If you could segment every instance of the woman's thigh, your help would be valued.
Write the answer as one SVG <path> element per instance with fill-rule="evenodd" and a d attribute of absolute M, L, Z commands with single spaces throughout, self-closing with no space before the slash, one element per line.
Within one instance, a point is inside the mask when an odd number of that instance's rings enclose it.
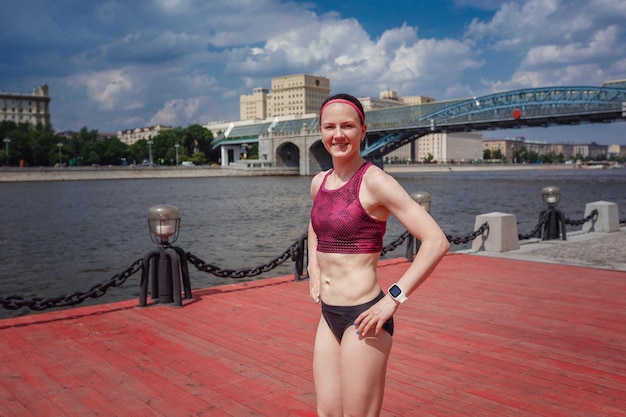
<path fill-rule="evenodd" d="M 386 375 L 387 362 L 392 345 L 392 337 L 387 331 L 381 331 L 377 337 L 369 336 L 363 338 L 356 334 L 354 326 L 344 333 L 341 345 L 340 363 L 341 371 L 342 402 L 346 415 L 375 416 L 379 414 L 383 399 Z"/>
<path fill-rule="evenodd" d="M 342 391 L 340 373 L 340 346 L 325 320 L 322 317 L 319 322 L 315 340 L 314 349 L 313 366 L 314 378 L 319 416 L 325 416 L 342 415 Z"/>

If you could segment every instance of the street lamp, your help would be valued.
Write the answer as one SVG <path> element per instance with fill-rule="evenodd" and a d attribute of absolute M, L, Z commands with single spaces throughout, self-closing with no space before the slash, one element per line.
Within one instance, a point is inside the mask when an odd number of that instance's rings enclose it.
<path fill-rule="evenodd" d="M 543 221 L 543 227 L 541 231 L 541 236 L 542 240 L 548 240 L 557 239 L 560 237 L 566 241 L 565 219 L 564 215 L 557 207 L 560 201 L 561 194 L 558 186 L 547 186 L 542 189 L 542 199 L 547 208 L 540 213 L 540 221 Z"/>
<path fill-rule="evenodd" d="M 63 165 L 62 164 L 62 157 L 61 150 L 63 146 L 63 143 L 57 143 L 57 144 L 59 151 L 59 166 Z"/>
<path fill-rule="evenodd" d="M 428 212 L 430 211 L 431 199 L 431 194 L 427 192 L 418 192 L 411 194 L 411 198 L 415 201 L 421 206 Z"/>
<path fill-rule="evenodd" d="M 3 141 L 5 144 L 6 166 L 7 165 L 8 167 L 9 163 L 9 143 L 11 142 L 10 138 L 4 138 Z"/>
<path fill-rule="evenodd" d="M 178 154 L 180 145 L 178 144 L 173 145 L 175 146 L 176 154 L 176 166 L 178 166 Z"/>
<path fill-rule="evenodd" d="M 184 298 L 189 300 L 192 296 L 186 254 L 182 248 L 173 246 L 178 237 L 180 222 L 180 213 L 177 207 L 170 205 L 158 205 L 150 208 L 148 212 L 148 222 L 151 238 L 158 246 L 143 256 L 142 263 L 143 267 L 140 288 L 139 306 L 147 306 L 148 282 L 151 277 L 151 298 L 155 301 L 161 303 L 172 303 L 176 306 L 182 306 L 181 290 L 184 290 Z"/>
<path fill-rule="evenodd" d="M 545 205 L 550 208 L 557 206 L 560 200 L 560 191 L 559 187 L 555 186 L 547 186 L 542 189 L 542 198 Z"/>
<path fill-rule="evenodd" d="M 153 142 L 152 140 L 148 140 L 147 142 L 149 146 L 149 160 L 151 166 L 153 164 L 152 151 L 152 146 Z"/>

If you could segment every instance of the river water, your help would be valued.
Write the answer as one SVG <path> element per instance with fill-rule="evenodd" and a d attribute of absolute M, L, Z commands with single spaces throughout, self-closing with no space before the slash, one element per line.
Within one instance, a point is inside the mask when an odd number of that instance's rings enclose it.
<path fill-rule="evenodd" d="M 187 179 L 124 180 L 0 183 L 0 196 L 2 261 L 0 265 L 0 296 L 53 297 L 87 290 L 121 272 L 156 246 L 150 239 L 147 222 L 148 208 L 158 204 L 173 204 L 181 211 L 180 233 L 176 245 L 209 263 L 225 268 L 240 269 L 268 264 L 306 232 L 310 210 L 309 177 L 226 177 Z M 561 188 L 560 209 L 567 219 L 578 220 L 583 218 L 586 203 L 600 200 L 617 202 L 621 219 L 626 219 L 626 169 L 592 170 L 565 170 L 493 171 L 393 174 L 408 192 L 426 191 L 432 194 L 431 213 L 447 234 L 464 237 L 474 231 L 476 215 L 497 211 L 516 214 L 519 233 L 526 234 L 534 229 L 543 206 L 540 189 L 550 184 Z M 86 301 L 83 305 L 138 298 L 140 273 L 136 273 L 120 288 L 111 288 L 104 297 Z M 197 270 L 190 264 L 191 288 L 203 288 L 237 281 L 217 277 Z M 254 279 L 292 274 L 294 266 L 290 260 L 279 267 Z M 385 240 L 386 245 L 400 236 L 405 229 L 391 218 Z M 0 318 L 32 313 L 27 309 L 10 311 L 0 308 Z M 386 257 L 404 257 L 404 244 Z M 452 251 L 464 249 L 471 245 L 452 245 Z M 568 230 L 579 230 L 581 227 L 569 226 Z"/>

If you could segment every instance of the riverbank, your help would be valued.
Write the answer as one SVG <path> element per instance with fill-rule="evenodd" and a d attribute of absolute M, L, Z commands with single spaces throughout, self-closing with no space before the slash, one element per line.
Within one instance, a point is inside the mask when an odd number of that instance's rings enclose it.
<path fill-rule="evenodd" d="M 279 169 L 259 168 L 242 169 L 234 167 L 204 166 L 189 167 L 180 166 L 176 167 L 72 167 L 54 168 L 50 167 L 42 168 L 0 168 L 0 182 L 24 182 L 47 181 L 66 181 L 144 179 L 179 178 L 193 178 L 237 176 L 292 176 L 298 174 L 298 170 L 290 168 Z"/>
<path fill-rule="evenodd" d="M 205 166 L 183 167 L 178 167 L 74 167 L 54 168 L 50 167 L 40 168 L 0 168 L 0 182 L 69 181 L 132 179 L 189 178 L 199 178 L 235 176 L 298 176 L 298 168 L 246 168 L 211 166 Z M 574 169 L 573 165 L 560 164 L 556 165 L 534 164 L 523 165 L 515 164 L 408 164 L 404 165 L 387 165 L 383 168 L 390 174 L 399 173 L 465 172 L 481 171 L 544 170 L 553 170 Z"/>

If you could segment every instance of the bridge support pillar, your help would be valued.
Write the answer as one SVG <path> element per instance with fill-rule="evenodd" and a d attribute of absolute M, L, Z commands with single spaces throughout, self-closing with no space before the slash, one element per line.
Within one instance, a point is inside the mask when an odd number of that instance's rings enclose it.
<path fill-rule="evenodd" d="M 620 230 L 618 205 L 614 202 L 600 201 L 587 203 L 585 209 L 585 218 L 591 214 L 595 208 L 598 212 L 598 216 L 593 220 L 585 222 L 582 227 L 583 232 L 600 232 L 602 233 L 615 232 Z"/>
<path fill-rule="evenodd" d="M 483 224 L 487 222 L 489 227 L 482 235 L 473 240 L 472 245 L 472 250 L 476 251 L 503 252 L 520 249 L 516 219 L 515 215 L 511 214 L 496 212 L 489 213 L 478 215 L 475 220 L 475 231 Z"/>

